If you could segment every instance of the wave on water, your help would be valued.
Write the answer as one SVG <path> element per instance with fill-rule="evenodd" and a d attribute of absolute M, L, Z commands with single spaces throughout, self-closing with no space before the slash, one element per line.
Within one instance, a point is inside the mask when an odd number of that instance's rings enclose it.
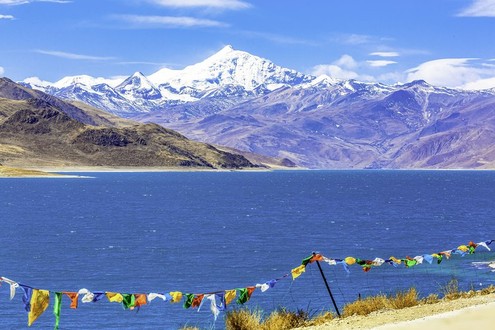
<path fill-rule="evenodd" d="M 495 272 L 495 259 L 494 261 L 476 262 L 472 262 L 471 264 L 477 269 L 484 270 L 488 269 L 492 272 Z"/>

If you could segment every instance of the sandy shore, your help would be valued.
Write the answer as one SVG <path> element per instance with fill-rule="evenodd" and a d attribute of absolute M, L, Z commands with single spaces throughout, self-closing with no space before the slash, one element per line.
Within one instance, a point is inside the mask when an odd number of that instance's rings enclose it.
<path fill-rule="evenodd" d="M 230 172 L 234 171 L 247 172 L 259 172 L 272 171 L 275 169 L 267 168 L 257 168 L 235 169 L 222 169 L 200 168 L 176 167 L 111 167 L 89 166 L 72 166 L 68 167 L 34 167 L 31 169 L 51 173 L 76 173 L 87 172 L 85 173 L 98 172 L 137 172 Z"/>
<path fill-rule="evenodd" d="M 323 325 L 303 328 L 305 330 L 332 330 L 355 329 L 378 329 L 382 330 L 391 329 L 415 330 L 424 329 L 446 330 L 459 329 L 466 329 L 478 327 L 482 329 L 490 329 L 495 328 L 495 294 L 488 294 L 490 295 L 477 296 L 470 298 L 462 298 L 450 301 L 442 301 L 435 304 L 425 305 L 421 305 L 399 310 L 390 310 L 373 313 L 367 316 L 354 316 L 341 319 L 335 319 Z"/>
<path fill-rule="evenodd" d="M 21 168 L 0 166 L 0 178 L 77 178 L 87 178 L 87 176 L 73 175 L 68 175 L 65 173 L 87 173 L 110 172 L 121 173 L 158 172 L 231 172 L 235 171 L 244 172 L 265 172 L 290 169 L 291 168 L 258 168 L 236 169 L 221 169 L 199 168 L 175 167 L 112 167 L 90 166 L 71 166 L 67 167 L 63 166 L 58 167 L 50 166 L 44 167 L 40 166 L 34 167 L 25 167 Z"/>

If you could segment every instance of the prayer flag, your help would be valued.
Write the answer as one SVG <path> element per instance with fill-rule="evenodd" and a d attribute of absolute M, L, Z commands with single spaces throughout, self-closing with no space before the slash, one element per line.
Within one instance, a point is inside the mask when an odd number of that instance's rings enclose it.
<path fill-rule="evenodd" d="M 303 264 L 291 270 L 291 272 L 293 280 L 294 280 L 300 276 L 301 274 L 305 272 L 305 270 L 306 266 Z"/>
<path fill-rule="evenodd" d="M 255 287 L 248 287 L 246 288 L 238 289 L 239 293 L 239 298 L 237 299 L 237 303 L 239 304 L 243 304 L 247 302 L 250 298 L 255 289 Z"/>
<path fill-rule="evenodd" d="M 194 298 L 194 294 L 188 294 L 187 292 L 186 297 L 186 298 L 184 302 L 183 307 L 186 309 L 190 308 L 193 302 Z"/>
<path fill-rule="evenodd" d="M 106 294 L 107 298 L 110 302 L 114 302 L 121 303 L 123 302 L 123 298 L 122 294 L 114 292 L 107 292 Z"/>
<path fill-rule="evenodd" d="M 346 257 L 344 260 L 347 265 L 351 265 L 355 263 L 356 263 L 356 259 L 353 257 Z"/>
<path fill-rule="evenodd" d="M 24 309 L 28 312 L 30 312 L 31 308 L 31 301 L 33 290 L 33 288 L 24 285 L 20 285 L 22 290 L 23 290 L 23 295 L 22 300 L 24 305 Z"/>
<path fill-rule="evenodd" d="M 71 302 L 70 308 L 73 309 L 77 309 L 78 305 L 78 298 L 79 294 L 76 292 L 64 292 L 62 293 L 66 295 L 70 298 Z"/>
<path fill-rule="evenodd" d="M 163 300 L 164 301 L 168 300 L 167 299 L 167 298 L 164 294 L 154 293 L 149 293 L 147 297 L 148 301 L 150 302 L 157 298 L 159 298 Z"/>
<path fill-rule="evenodd" d="M 200 306 L 203 299 L 204 298 L 204 294 L 197 294 L 199 295 L 195 295 L 194 299 L 193 299 L 191 307 L 194 308 L 196 308 Z"/>
<path fill-rule="evenodd" d="M 12 300 L 15 296 L 16 290 L 19 286 L 19 284 L 9 279 L 4 277 L 0 277 L 0 282 L 3 282 L 1 281 L 8 283 L 10 287 L 10 300 Z"/>
<path fill-rule="evenodd" d="M 180 292 L 170 292 L 171 298 L 172 296 L 171 302 L 174 303 L 179 303 L 181 301 L 183 294 Z"/>
<path fill-rule="evenodd" d="M 139 307 L 147 304 L 147 295 L 145 294 L 135 294 L 135 307 Z"/>
<path fill-rule="evenodd" d="M 60 292 L 56 292 L 55 295 L 54 309 L 53 312 L 55 316 L 55 325 L 54 329 L 56 330 L 59 329 L 59 325 L 61 309 L 61 305 L 62 293 Z"/>
<path fill-rule="evenodd" d="M 122 302 L 124 309 L 133 309 L 135 306 L 135 302 L 136 300 L 134 294 L 122 294 L 123 299 Z"/>
<path fill-rule="evenodd" d="M 305 266 L 310 262 L 313 257 L 313 255 L 309 256 L 303 259 L 301 264 Z"/>
<path fill-rule="evenodd" d="M 28 326 L 31 326 L 36 319 L 48 308 L 49 304 L 49 290 L 43 290 L 33 289 L 30 303 L 31 307 L 30 311 L 28 315 Z"/>
<path fill-rule="evenodd" d="M 230 290 L 227 290 L 225 293 L 225 295 L 226 305 L 230 304 L 235 297 L 236 297 L 237 291 L 234 289 Z"/>

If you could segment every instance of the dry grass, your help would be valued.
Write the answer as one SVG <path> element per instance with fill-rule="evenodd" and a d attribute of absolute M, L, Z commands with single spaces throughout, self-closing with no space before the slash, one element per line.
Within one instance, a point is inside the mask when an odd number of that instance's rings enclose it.
<path fill-rule="evenodd" d="M 390 309 L 400 309 L 415 306 L 421 303 L 415 288 L 412 288 L 404 292 L 399 292 L 395 295 L 389 296 L 382 294 L 375 296 L 367 297 L 367 298 L 350 303 L 344 306 L 343 313 L 344 317 L 355 315 L 367 315 L 376 311 Z"/>
<path fill-rule="evenodd" d="M 0 167 L 0 177 L 30 177 L 51 176 L 61 176 L 58 174 L 50 173 L 41 171 L 31 170 L 1 166 Z"/>
<path fill-rule="evenodd" d="M 246 309 L 241 309 L 226 313 L 225 324 L 225 328 L 228 330 L 286 330 L 304 326 L 307 326 L 311 316 L 306 312 L 301 310 L 294 312 L 283 309 L 278 310 L 273 312 L 265 319 L 262 318 L 262 314 L 259 310 L 253 311 Z"/>
<path fill-rule="evenodd" d="M 228 330 L 256 330 L 260 329 L 261 316 L 261 312 L 258 310 L 254 311 L 250 311 L 247 309 L 241 309 L 228 312 L 225 317 L 225 328 Z"/>
<path fill-rule="evenodd" d="M 461 297 L 461 293 L 459 290 L 459 285 L 457 279 L 452 279 L 452 280 L 445 285 L 446 286 L 441 287 L 441 291 L 444 295 L 444 299 L 449 300 L 453 300 L 458 299 Z"/>
<path fill-rule="evenodd" d="M 437 294 L 431 294 L 424 298 L 420 299 L 417 291 L 414 287 L 406 291 L 401 291 L 393 295 L 380 294 L 375 296 L 371 296 L 348 304 L 344 306 L 342 316 L 343 318 L 355 315 L 365 316 L 374 312 L 386 310 L 398 310 L 419 305 L 435 304 L 444 301 L 448 301 L 461 298 L 467 298 L 495 293 L 495 286 L 490 286 L 481 290 L 476 291 L 472 290 L 464 292 L 460 291 L 457 280 L 453 279 L 440 289 L 444 297 L 440 299 Z M 282 309 L 272 312 L 269 316 L 264 319 L 261 310 L 252 311 L 243 309 L 227 312 L 225 319 L 225 328 L 228 330 L 286 330 L 295 328 L 322 325 L 336 318 L 333 313 L 327 312 L 312 317 L 305 311 L 300 310 L 296 312 L 287 311 L 286 309 Z M 197 328 L 184 328 L 181 330 L 194 330 Z"/>
<path fill-rule="evenodd" d="M 436 294 L 430 294 L 430 295 L 422 299 L 421 304 L 435 304 L 439 302 L 440 302 L 439 296 Z"/>
<path fill-rule="evenodd" d="M 267 319 L 262 322 L 260 329 L 265 330 L 282 330 L 291 329 L 307 325 L 310 318 L 308 313 L 304 311 L 300 310 L 293 312 L 284 309 L 272 312 Z"/>

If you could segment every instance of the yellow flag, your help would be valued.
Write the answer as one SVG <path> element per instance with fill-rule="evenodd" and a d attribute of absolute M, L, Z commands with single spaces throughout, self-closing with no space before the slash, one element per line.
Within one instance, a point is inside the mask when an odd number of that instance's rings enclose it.
<path fill-rule="evenodd" d="M 401 260 L 396 258 L 392 256 L 389 258 L 389 259 L 393 261 L 393 262 L 397 264 L 401 264 L 402 262 Z"/>
<path fill-rule="evenodd" d="M 226 305 L 230 304 L 232 301 L 236 296 L 236 289 L 232 289 L 234 290 L 229 290 L 225 291 L 225 295 Z"/>
<path fill-rule="evenodd" d="M 346 257 L 345 260 L 344 260 L 347 265 L 351 265 L 356 263 L 356 259 L 353 257 Z"/>
<path fill-rule="evenodd" d="M 305 272 L 306 265 L 301 265 L 291 270 L 293 280 L 294 280 L 298 277 L 303 273 Z"/>
<path fill-rule="evenodd" d="M 465 245 L 462 245 L 457 248 L 457 249 L 463 252 L 468 252 L 469 248 Z"/>
<path fill-rule="evenodd" d="M 48 308 L 50 299 L 48 290 L 43 290 L 33 289 L 32 297 L 30 301 L 31 307 L 30 311 L 28 315 L 28 326 L 31 326 L 36 319 Z"/>
<path fill-rule="evenodd" d="M 115 302 L 120 303 L 123 301 L 123 297 L 120 293 L 112 292 L 106 292 L 107 299 L 111 302 Z"/>
<path fill-rule="evenodd" d="M 172 295 L 172 301 L 170 302 L 174 303 L 177 303 L 181 301 L 183 295 L 182 292 L 170 292 L 171 297 Z"/>

